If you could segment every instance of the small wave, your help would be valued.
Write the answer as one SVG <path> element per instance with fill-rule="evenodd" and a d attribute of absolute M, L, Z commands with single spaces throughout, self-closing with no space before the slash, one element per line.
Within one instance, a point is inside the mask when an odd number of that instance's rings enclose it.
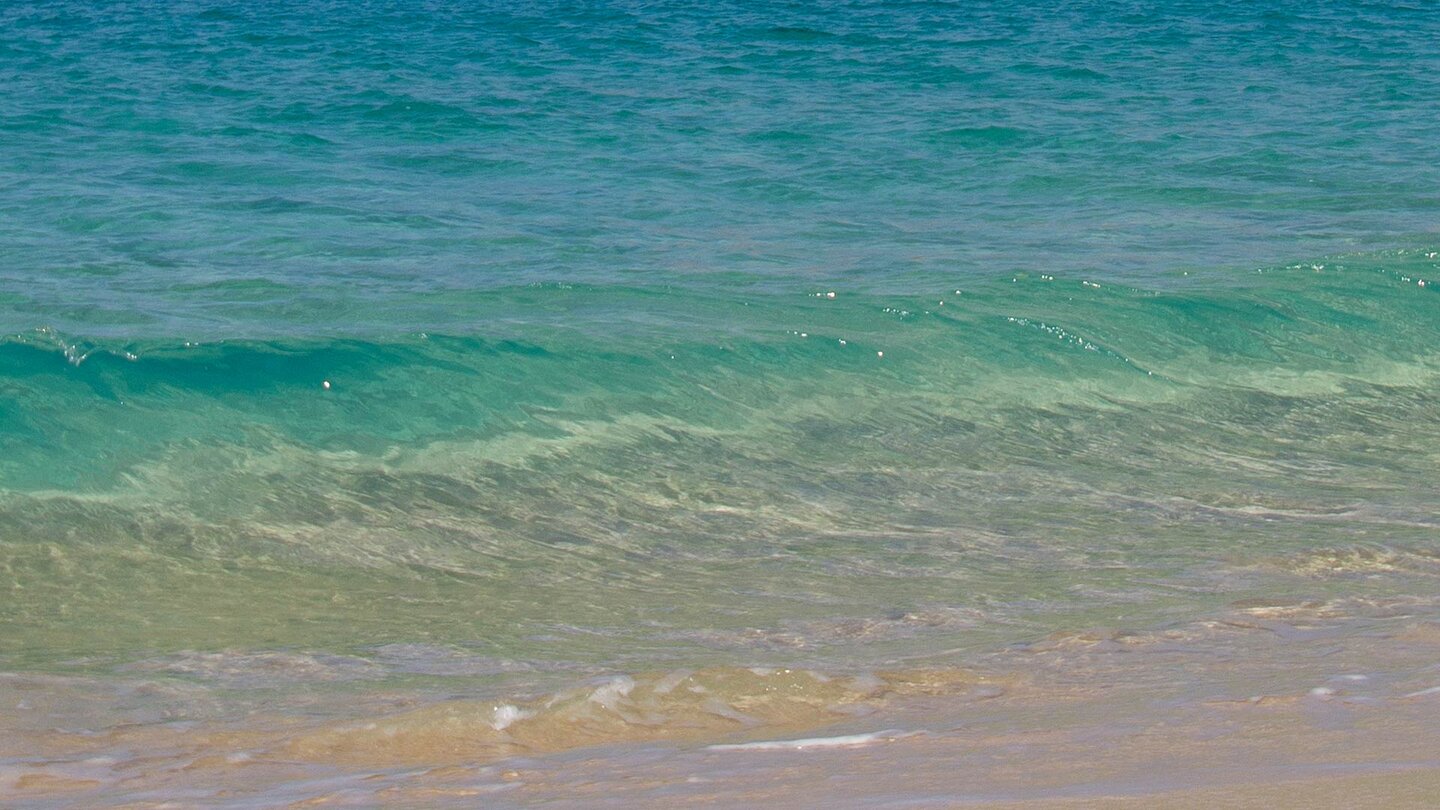
<path fill-rule="evenodd" d="M 299 735 L 283 744 L 282 755 L 310 761 L 383 764 L 473 762 L 521 753 L 532 754 L 619 743 L 655 741 L 687 742 L 815 728 L 872 712 L 893 695 L 962 694 L 995 681 L 967 670 L 906 670 L 858 676 L 838 677 L 801 669 L 716 668 L 606 678 L 594 684 L 529 701 L 457 701 L 371 721 L 340 725 Z M 896 732 L 875 732 L 876 740 Z M 788 743 L 803 748 L 805 740 Z"/>
<path fill-rule="evenodd" d="M 915 735 L 922 732 L 889 729 L 881 731 L 843 736 L 764 741 L 732 744 L 719 744 L 708 746 L 708 750 L 719 751 L 801 751 L 821 749 L 848 748 L 857 748 Z"/>
<path fill-rule="evenodd" d="M 1268 559 L 1262 562 L 1262 566 L 1313 579 L 1328 579 L 1401 575 L 1431 577 L 1440 577 L 1440 555 L 1430 549 L 1393 546 L 1371 545 L 1315 549 L 1296 554 Z"/>

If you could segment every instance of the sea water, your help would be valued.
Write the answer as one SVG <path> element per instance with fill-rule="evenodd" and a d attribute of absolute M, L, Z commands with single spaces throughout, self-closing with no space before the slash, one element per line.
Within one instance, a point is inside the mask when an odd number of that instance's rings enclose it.
<path fill-rule="evenodd" d="M 754 2 L 698 4 L 181 3 L 10 3 L 0 6 L 0 647 L 9 730 L 0 790 L 105 787 L 85 802 L 126 801 L 115 775 L 143 770 L 115 728 L 176 736 L 197 723 L 216 756 L 425 764 L 667 739 L 721 745 L 735 729 L 771 728 L 803 741 L 836 716 L 860 723 L 835 738 L 871 739 L 894 723 L 857 721 L 895 695 L 986 694 L 1009 676 L 966 674 L 987 657 L 1061 637 L 1120 644 L 1094 626 L 1154 634 L 1237 616 L 1354 623 L 1348 639 L 1400 618 L 1417 634 L 1440 616 L 1435 480 L 1440 479 L 1440 162 L 1434 115 L 1440 92 L 1440 13 L 1424 4 Z M 379 723 L 418 740 L 399 753 L 345 736 Z M 145 796 L 201 796 L 203 774 Z M 82 748 L 105 762 L 65 772 Z"/>

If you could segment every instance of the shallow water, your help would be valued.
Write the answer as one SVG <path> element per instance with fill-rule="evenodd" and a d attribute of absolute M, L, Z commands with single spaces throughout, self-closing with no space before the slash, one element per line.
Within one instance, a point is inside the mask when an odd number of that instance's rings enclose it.
<path fill-rule="evenodd" d="M 1421 599 L 1247 600 L 1200 618 L 1151 629 L 1100 629 L 1063 633 L 971 657 L 975 670 L 935 665 L 840 677 L 797 669 L 693 669 L 592 679 L 587 685 L 511 703 L 451 695 L 418 685 L 337 695 L 334 691 L 205 685 L 152 675 L 115 679 L 10 674 L 0 679 L 0 698 L 20 710 L 6 718 L 1 784 L 8 799 L 36 806 L 162 806 L 174 800 L 218 807 L 325 806 L 424 806 L 465 801 L 505 807 L 557 802 L 577 806 L 682 806 L 696 804 L 835 806 L 1131 806 L 1425 807 L 1440 776 L 1436 699 L 1440 701 L 1440 673 L 1434 664 L 1440 629 L 1433 598 Z M 76 721 L 103 726 L 95 731 L 51 726 Z"/>
<path fill-rule="evenodd" d="M 0 668 L 0 790 L 19 801 L 276 803 L 342 793 L 354 802 L 430 801 L 405 790 L 495 790 L 518 803 L 620 791 L 601 771 L 690 773 L 696 801 L 770 768 L 762 757 L 819 754 L 841 771 L 883 750 L 935 763 L 978 741 L 951 732 L 984 715 L 987 735 L 1028 734 L 1062 703 L 1078 712 L 1056 734 L 1113 736 L 1157 713 L 1204 737 L 1211 697 L 1275 693 L 1319 704 L 1345 670 L 1312 656 L 1311 637 L 1368 666 L 1367 718 L 1401 717 L 1432 697 L 1424 658 L 1440 567 L 1433 482 L 1440 478 L 1435 134 L 1440 16 L 1426 8 L 1168 3 L 1150 7 L 822 3 L 459 9 L 397 2 L 351 7 L 56 6 L 0 9 L 0 119 L 8 154 L 0 173 Z M 932 770 L 936 795 L 877 782 L 893 801 L 1046 799 L 1072 794 L 1003 788 L 1003 768 L 990 761 L 988 789 L 965 793 Z M 1302 712 L 1255 750 L 1279 775 L 1306 776 L 1279 741 L 1331 722 Z M 1100 782 L 1124 794 L 1139 788 L 1121 755 Z M 1241 760 L 1219 762 L 1189 787 L 1239 779 Z M 559 773 L 594 756 L 592 793 Z M 1234 661 L 1231 674 L 1185 672 L 1197 662 Z M 1041 745 L 1018 751 L 1019 761 L 1064 761 Z M 518 757 L 548 777 L 506 780 Z M 1316 731 L 1318 760 L 1346 748 Z M 1369 767 L 1405 765 L 1376 746 Z M 1163 653 L 1120 667 L 1137 645 Z"/>

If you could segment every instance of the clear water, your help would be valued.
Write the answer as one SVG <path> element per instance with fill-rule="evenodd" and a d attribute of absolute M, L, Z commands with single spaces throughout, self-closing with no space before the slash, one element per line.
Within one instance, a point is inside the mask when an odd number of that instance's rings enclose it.
<path fill-rule="evenodd" d="M 525 5 L 398 2 L 208 5 L 161 2 L 0 7 L 0 668 L 125 682 L 138 672 L 216 688 L 238 715 L 250 687 L 504 691 L 562 687 L 590 674 L 701 666 L 806 666 L 848 672 L 945 653 L 954 659 L 1094 623 L 1158 626 L 1263 595 L 1404 599 L 1433 591 L 1440 414 L 1440 168 L 1433 101 L 1440 96 L 1440 14 L 1425 4 L 802 3 Z"/>

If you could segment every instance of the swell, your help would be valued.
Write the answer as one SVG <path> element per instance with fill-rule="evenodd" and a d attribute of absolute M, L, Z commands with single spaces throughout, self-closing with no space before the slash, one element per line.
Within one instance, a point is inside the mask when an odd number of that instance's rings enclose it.
<path fill-rule="evenodd" d="M 1395 253 L 1261 271 L 1220 286 L 1149 290 L 1032 273 L 899 296 L 824 287 L 802 293 L 756 292 L 725 295 L 655 288 L 549 286 L 498 292 L 463 302 L 472 326 L 448 335 L 380 325 L 368 335 L 190 340 L 69 336 L 45 327 L 0 338 L 0 409 L 7 462 L 0 462 L 0 487 L 32 488 L 48 484 L 33 468 L 45 467 L 54 486 L 97 485 L 179 440 L 242 440 L 250 428 L 316 448 L 374 453 L 431 442 L 519 433 L 554 438 L 572 423 L 642 418 L 684 427 L 732 427 L 806 409 L 819 399 L 844 399 L 857 412 L 879 403 L 921 418 L 960 411 L 985 421 L 1028 407 L 1142 408 L 1158 401 L 1222 399 L 1240 394 L 1301 400 L 1343 399 L 1347 390 L 1375 386 L 1407 391 L 1430 391 L 1440 324 L 1427 280 L 1440 273 L 1433 253 Z M 69 435 L 60 454 L 52 443 L 59 432 Z M 86 449 L 104 448 L 108 465 Z M 1243 413 L 1221 419 L 1242 426 Z"/>
<path fill-rule="evenodd" d="M 861 348 L 958 349 L 977 359 L 1006 360 L 1015 343 L 1028 352 L 1033 347 L 1001 322 L 1042 331 L 1061 345 L 1160 365 L 1199 352 L 1239 367 L 1357 360 L 1351 351 L 1378 340 L 1373 352 L 1403 359 L 1420 353 L 1418 344 L 1437 330 L 1431 297 L 1440 278 L 1440 260 L 1434 252 L 1411 250 L 1328 259 L 1243 273 L 1212 272 L 1200 280 L 1172 274 L 1153 289 L 1029 271 L 988 278 L 894 280 L 895 293 L 829 280 L 806 289 L 793 283 L 752 287 L 739 277 L 729 293 L 681 285 L 650 286 L 545 284 L 431 296 L 431 311 L 414 311 L 408 294 L 395 294 L 396 306 L 375 300 L 366 312 L 347 311 L 327 322 L 297 325 L 275 312 L 273 338 L 255 326 L 201 330 L 195 335 L 119 331 L 108 323 L 86 336 L 83 319 L 69 321 L 76 333 L 41 325 L 0 336 L 0 361 L 7 376 L 43 373 L 57 355 L 76 369 L 88 363 L 123 369 L 134 379 L 161 379 L 170 374 L 177 385 L 207 385 L 206 374 L 246 373 L 235 385 L 310 383 L 302 375 L 331 366 L 437 365 L 453 370 L 503 354 L 538 356 L 559 353 L 652 355 L 675 346 L 699 351 L 708 346 L 736 352 L 733 358 L 762 360 L 771 351 L 799 336 L 851 341 Z M 1064 352 L 1030 351 L 1038 365 Z"/>

